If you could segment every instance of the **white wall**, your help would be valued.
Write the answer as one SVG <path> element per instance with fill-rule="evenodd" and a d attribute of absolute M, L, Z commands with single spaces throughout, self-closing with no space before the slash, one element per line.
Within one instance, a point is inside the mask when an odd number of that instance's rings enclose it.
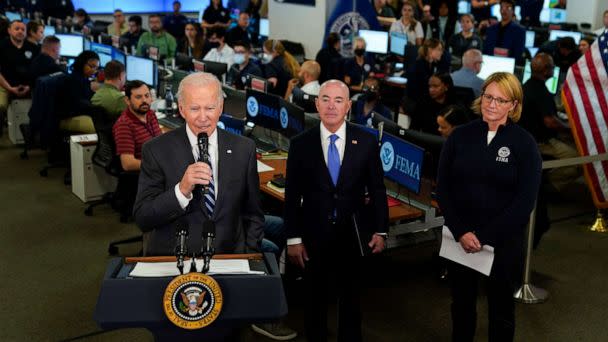
<path fill-rule="evenodd" d="M 568 2 L 567 9 L 567 22 L 578 23 L 591 23 L 593 30 L 602 26 L 602 15 L 604 10 L 608 9 L 608 2 L 605 0 L 585 0 L 583 5 L 581 0 L 573 1 L 572 0 Z"/>
<path fill-rule="evenodd" d="M 322 0 L 316 0 L 316 7 L 288 4 L 269 0 L 269 9 L 268 16 L 270 25 L 269 32 L 270 39 L 279 39 L 302 43 L 304 47 L 305 53 L 307 59 L 314 59 L 323 42 L 327 13 L 326 2 Z"/>

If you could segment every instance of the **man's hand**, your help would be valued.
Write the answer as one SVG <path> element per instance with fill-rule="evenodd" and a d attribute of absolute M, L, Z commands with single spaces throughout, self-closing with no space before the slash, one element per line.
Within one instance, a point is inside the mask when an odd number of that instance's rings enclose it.
<path fill-rule="evenodd" d="M 372 250 L 373 255 L 374 254 L 379 253 L 383 251 L 385 247 L 385 239 L 382 235 L 374 234 L 371 239 L 368 245 Z"/>
<path fill-rule="evenodd" d="M 288 245 L 287 252 L 289 259 L 292 263 L 297 265 L 304 269 L 305 265 L 305 261 L 309 260 L 306 250 L 303 243 L 299 243 L 299 244 L 292 245 Z"/>
<path fill-rule="evenodd" d="M 29 90 L 29 86 L 26 86 L 20 85 L 16 87 L 12 87 L 8 89 L 11 93 L 19 97 L 24 96 Z"/>
<path fill-rule="evenodd" d="M 208 185 L 213 176 L 211 169 L 208 164 L 201 162 L 197 162 L 188 166 L 179 184 L 180 190 L 185 197 L 190 197 L 191 194 L 195 186 L 199 184 L 204 185 Z"/>
<path fill-rule="evenodd" d="M 464 250 L 468 253 L 475 253 L 480 251 L 482 246 L 476 236 L 473 232 L 469 232 L 463 235 L 462 235 L 459 241 Z"/>

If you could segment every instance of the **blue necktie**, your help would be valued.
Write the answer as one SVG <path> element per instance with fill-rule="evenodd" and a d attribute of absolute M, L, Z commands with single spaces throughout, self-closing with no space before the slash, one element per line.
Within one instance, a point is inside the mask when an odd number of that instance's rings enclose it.
<path fill-rule="evenodd" d="M 212 216 L 214 210 L 215 204 L 215 194 L 214 181 L 213 176 L 212 178 L 209 182 L 207 189 L 208 190 L 204 195 L 204 204 L 206 207 L 208 211 L 209 216 Z M 210 159 L 208 156 L 207 160 L 209 160 L 209 165 L 212 172 L 213 174 L 213 170 Z M 200 151 L 199 153 L 199 161 L 202 161 L 202 156 L 200 156 Z"/>
<path fill-rule="evenodd" d="M 340 170 L 340 157 L 337 148 L 335 144 L 336 140 L 340 137 L 333 133 L 330 137 L 330 142 L 328 150 L 328 156 L 327 161 L 328 167 L 333 184 L 337 185 L 338 178 Z"/>

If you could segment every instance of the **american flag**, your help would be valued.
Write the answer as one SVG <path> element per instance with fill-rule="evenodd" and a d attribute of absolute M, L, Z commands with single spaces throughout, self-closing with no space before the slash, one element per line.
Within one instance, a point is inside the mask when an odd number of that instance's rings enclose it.
<path fill-rule="evenodd" d="M 578 60 L 570 69 L 567 74 L 562 93 L 563 101 L 569 116 L 571 128 L 580 154 L 585 156 L 607 153 L 608 147 L 608 31 L 604 31 L 592 45 L 587 53 Z M 608 208 L 608 160 L 584 165 L 585 174 L 592 193 L 595 205 L 599 208 Z"/>

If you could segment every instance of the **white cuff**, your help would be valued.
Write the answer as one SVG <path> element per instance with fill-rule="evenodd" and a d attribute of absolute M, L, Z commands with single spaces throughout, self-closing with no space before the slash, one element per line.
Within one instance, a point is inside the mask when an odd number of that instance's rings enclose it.
<path fill-rule="evenodd" d="M 189 197 L 184 196 L 179 187 L 179 183 L 177 183 L 174 188 L 176 197 L 179 203 L 180 207 L 184 210 L 185 210 L 193 196 L 191 193 Z"/>
<path fill-rule="evenodd" d="M 301 244 L 302 242 L 302 238 L 298 237 L 294 238 L 287 239 L 287 244 L 288 246 L 291 245 Z"/>

